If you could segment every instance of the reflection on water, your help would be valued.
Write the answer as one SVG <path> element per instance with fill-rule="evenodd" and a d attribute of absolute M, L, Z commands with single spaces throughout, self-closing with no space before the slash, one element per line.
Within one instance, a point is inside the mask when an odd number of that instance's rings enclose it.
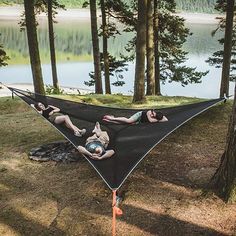
<path fill-rule="evenodd" d="M 90 22 L 85 21 L 81 22 L 77 21 L 63 21 L 55 25 L 55 43 L 57 54 L 59 57 L 58 61 L 81 60 L 92 61 L 92 48 L 90 28 Z M 26 32 L 20 32 L 19 27 L 15 21 L 2 21 L 0 25 L 1 43 L 5 46 L 6 50 L 14 62 L 19 63 L 20 61 L 24 61 L 24 58 L 28 58 L 28 49 L 27 45 Z M 38 28 L 38 37 L 40 52 L 42 58 L 42 62 L 49 60 L 49 47 L 47 27 L 47 21 L 41 21 Z M 109 49 L 112 55 L 117 56 L 121 53 L 124 53 L 124 47 L 131 34 L 126 33 L 126 34 L 117 36 L 116 39 L 111 38 L 109 44 Z"/>
<path fill-rule="evenodd" d="M 55 25 L 55 42 L 58 62 L 58 75 L 60 84 L 66 86 L 71 86 L 85 88 L 84 81 L 89 79 L 88 73 L 93 70 L 92 57 L 92 49 L 90 29 L 90 23 L 85 21 L 63 21 Z M 218 95 L 221 70 L 209 67 L 205 60 L 215 51 L 220 49 L 217 39 L 222 35 L 212 38 L 211 31 L 215 29 L 216 25 L 200 24 L 187 24 L 193 34 L 184 45 L 184 49 L 189 52 L 189 60 L 184 64 L 194 67 L 201 71 L 210 70 L 210 74 L 206 75 L 201 84 L 194 85 L 190 85 L 184 88 L 180 85 L 176 83 L 167 84 L 162 86 L 162 90 L 163 94 L 172 95 L 177 95 L 203 97 L 217 97 Z M 20 32 L 19 27 L 15 21 L 1 21 L 0 26 L 1 42 L 12 59 L 15 63 L 20 64 L 29 63 L 27 41 L 25 32 Z M 24 65 L 13 65 L 0 69 L 0 81 L 4 83 L 32 83 L 32 79 L 30 66 L 28 64 Z M 49 58 L 49 48 L 46 21 L 41 21 L 39 27 L 38 39 L 39 39 L 40 52 L 43 64 L 44 83 L 51 84 L 51 76 L 50 65 L 48 64 Z M 131 38 L 132 34 L 124 34 L 110 40 L 109 49 L 111 54 L 117 56 L 121 53 L 125 52 L 124 48 L 127 42 Z M 133 89 L 134 69 L 134 64 L 129 64 L 129 71 L 124 73 L 124 77 L 126 84 L 122 87 L 112 87 L 114 93 L 132 93 Z M 231 91 L 233 89 L 231 83 Z"/>

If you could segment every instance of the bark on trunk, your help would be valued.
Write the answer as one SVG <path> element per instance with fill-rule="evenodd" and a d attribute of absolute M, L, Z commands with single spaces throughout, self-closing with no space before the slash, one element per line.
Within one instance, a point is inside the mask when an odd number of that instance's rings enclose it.
<path fill-rule="evenodd" d="M 106 16 L 106 11 L 105 7 L 104 0 L 102 0 L 100 1 L 101 5 L 102 19 L 103 39 L 103 52 L 104 66 L 105 84 L 105 93 L 107 94 L 111 94 L 110 82 L 109 65 L 108 47 L 108 36 Z"/>
<path fill-rule="evenodd" d="M 154 46 L 155 64 L 155 94 L 157 95 L 161 95 L 160 82 L 160 65 L 159 48 L 159 35 L 158 18 L 158 0 L 154 0 L 154 21 L 153 25 L 154 31 Z"/>
<path fill-rule="evenodd" d="M 222 97 L 225 95 L 223 94 L 229 95 L 229 82 L 230 66 L 231 60 L 232 40 L 233 26 L 234 8 L 235 0 L 227 0 L 227 4 L 226 21 L 225 36 L 224 41 L 224 53 L 223 58 L 222 73 L 221 80 L 220 97 Z"/>
<path fill-rule="evenodd" d="M 56 63 L 55 46 L 54 41 L 54 37 L 53 20 L 52 4 L 52 0 L 48 0 L 48 19 L 49 37 L 50 50 L 51 62 L 52 75 L 53 81 L 53 86 L 56 91 L 59 91 L 59 86 L 57 74 Z"/>
<path fill-rule="evenodd" d="M 31 67 L 33 79 L 34 89 L 35 93 L 45 94 L 45 93 L 42 74 L 40 57 L 39 52 L 37 34 L 36 21 L 34 11 L 34 1 L 32 1 L 24 0 L 25 15 L 26 27 L 28 43 L 30 58 Z"/>
<path fill-rule="evenodd" d="M 102 94 L 103 93 L 101 77 L 101 70 L 100 57 L 99 42 L 97 24 L 97 15 L 96 4 L 96 0 L 90 0 L 90 6 L 91 22 L 91 26 L 92 40 L 93 48 L 94 66 L 94 70 L 95 88 L 95 93 L 100 94 Z"/>
<path fill-rule="evenodd" d="M 154 33 L 153 26 L 154 20 L 153 13 L 153 0 L 147 0 L 147 23 L 146 21 L 147 29 L 147 37 L 146 47 L 147 53 L 147 86 L 146 95 L 155 95 L 155 86 L 154 67 L 154 60 L 155 62 L 154 55 Z"/>
<path fill-rule="evenodd" d="M 219 192 L 222 197 L 228 202 L 236 202 L 236 83 L 235 85 L 235 89 L 234 102 L 228 132 L 225 151 L 222 157 L 220 166 L 219 167 L 214 177 L 213 178 L 213 183 Z"/>
<path fill-rule="evenodd" d="M 136 59 L 135 74 L 134 91 L 133 102 L 141 101 L 144 100 L 145 82 L 144 84 L 145 78 L 145 67 L 146 37 L 146 16 L 147 0 L 138 0 L 138 16 L 137 31 L 136 52 Z"/>

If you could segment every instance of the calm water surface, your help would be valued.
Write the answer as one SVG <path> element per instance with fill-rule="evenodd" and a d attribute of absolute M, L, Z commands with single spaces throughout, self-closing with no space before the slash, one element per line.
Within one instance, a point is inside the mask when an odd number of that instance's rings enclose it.
<path fill-rule="evenodd" d="M 93 70 L 91 37 L 90 30 L 90 23 L 85 21 L 74 21 L 68 20 L 58 23 L 55 27 L 55 37 L 58 66 L 57 64 L 59 82 L 63 86 L 70 86 L 82 88 L 89 88 L 84 85 L 84 81 L 88 81 L 89 77 L 88 73 Z M 163 95 L 178 96 L 191 96 L 207 98 L 213 98 L 218 97 L 219 89 L 220 85 L 221 69 L 217 69 L 208 65 L 205 61 L 212 53 L 220 48 L 217 39 L 221 36 L 220 34 L 215 38 L 211 38 L 211 31 L 217 26 L 210 24 L 187 24 L 193 34 L 184 45 L 185 50 L 189 52 L 188 56 L 189 58 L 185 64 L 192 67 L 196 67 L 200 71 L 211 70 L 202 80 L 202 84 L 195 84 L 184 87 L 177 83 L 167 83 L 161 87 Z M 0 81 L 7 84 L 14 83 L 32 83 L 32 79 L 31 70 L 28 59 L 28 53 L 26 36 L 25 32 L 20 32 L 16 21 L 0 21 L 0 41 L 3 45 L 15 64 L 0 68 Z M 45 21 L 41 21 L 39 27 L 39 34 L 38 34 L 40 49 L 40 53 L 42 60 L 42 66 L 44 81 L 47 84 L 51 84 L 51 74 L 49 60 L 49 51 L 47 31 L 47 26 Z M 122 75 L 124 75 L 125 85 L 122 87 L 116 87 L 112 86 L 112 93 L 133 94 L 134 64 L 130 63 L 128 66 L 129 70 Z M 109 45 L 111 54 L 117 56 L 121 53 L 125 52 L 124 48 L 131 35 L 125 34 L 111 39 Z M 230 93 L 233 93 L 233 82 L 230 85 Z M 111 80 L 115 81 L 116 77 Z"/>

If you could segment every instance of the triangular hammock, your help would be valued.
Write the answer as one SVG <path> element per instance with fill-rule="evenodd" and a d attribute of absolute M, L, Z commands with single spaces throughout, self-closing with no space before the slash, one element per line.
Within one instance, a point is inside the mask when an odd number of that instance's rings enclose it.
<path fill-rule="evenodd" d="M 74 136 L 74 134 L 63 125 L 58 125 L 51 123 L 58 131 L 76 147 L 80 145 L 84 146 L 86 138 L 90 135 L 94 127 L 95 122 L 99 121 L 102 126 L 102 130 L 107 131 L 110 137 L 110 143 L 108 148 L 114 150 L 115 154 L 110 158 L 98 161 L 85 157 L 98 173 L 113 192 L 113 196 L 112 207 L 113 211 L 112 228 L 112 235 L 115 236 L 116 226 L 116 215 L 122 214 L 122 212 L 116 205 L 116 190 L 120 188 L 122 184 L 125 180 L 138 164 L 154 147 L 175 130 L 192 118 L 225 99 L 226 98 L 221 98 L 197 103 L 193 104 L 159 109 L 168 118 L 168 122 L 158 123 L 146 123 L 134 125 L 120 124 L 113 124 L 102 121 L 103 116 L 109 114 L 116 116 L 120 116 L 129 117 L 136 112 L 141 110 L 112 108 L 92 105 L 64 100 L 33 93 L 9 87 L 8 87 L 12 92 L 18 96 L 28 104 L 39 102 L 41 102 L 47 105 L 52 105 L 60 108 L 61 112 L 70 116 L 73 123 L 80 128 L 86 128 L 87 132 L 85 136 L 81 138 Z"/>
<path fill-rule="evenodd" d="M 41 95 L 9 87 L 8 87 L 12 92 L 18 96 L 28 104 L 39 102 L 60 108 L 61 112 L 70 116 L 73 123 L 78 127 L 87 129 L 86 135 L 83 137 L 77 137 L 68 129 L 63 125 L 51 124 L 67 139 L 76 147 L 80 145 L 84 146 L 86 138 L 91 135 L 95 122 L 99 121 L 103 130 L 107 131 L 110 137 L 110 143 L 108 149 L 112 149 L 115 151 L 115 155 L 110 158 L 102 160 L 93 160 L 89 158 L 86 158 L 99 174 L 111 190 L 117 190 L 142 159 L 159 143 L 166 137 L 179 127 L 189 120 L 223 100 L 225 98 L 220 98 L 187 105 L 159 109 L 168 118 L 168 122 L 158 123 L 146 123 L 134 125 L 106 123 L 102 121 L 103 116 L 107 114 L 111 114 L 115 116 L 123 116 L 128 117 L 140 110 L 132 109 L 123 109 L 98 106 L 75 102 Z"/>

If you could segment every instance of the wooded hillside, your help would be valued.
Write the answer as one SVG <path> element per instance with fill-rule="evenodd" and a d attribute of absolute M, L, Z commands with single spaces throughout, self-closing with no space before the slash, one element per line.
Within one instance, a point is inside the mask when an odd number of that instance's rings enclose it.
<path fill-rule="evenodd" d="M 214 7 L 216 0 L 176 0 L 177 8 L 179 11 L 198 12 L 202 12 L 211 13 L 215 12 Z M 82 7 L 82 5 L 85 0 L 60 0 L 60 3 L 65 5 L 67 7 Z M 0 0 L 0 5 L 5 5 L 6 3 L 11 4 L 23 4 L 23 0 Z M 130 0 L 124 0 L 128 2 Z"/>

